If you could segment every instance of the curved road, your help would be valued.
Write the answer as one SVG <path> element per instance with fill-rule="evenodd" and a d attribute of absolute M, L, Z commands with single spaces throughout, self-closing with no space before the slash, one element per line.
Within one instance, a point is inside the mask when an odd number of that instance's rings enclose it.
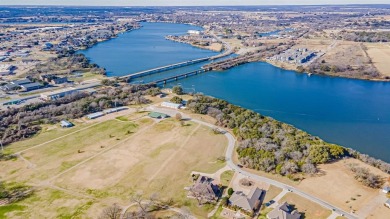
<path fill-rule="evenodd" d="M 295 193 L 303 197 L 324 207 L 331 210 L 331 211 L 350 219 L 357 219 L 357 216 L 349 213 L 318 198 L 286 184 L 261 176 L 248 172 L 242 169 L 235 164 L 232 159 L 234 153 L 234 149 L 236 142 L 236 140 L 233 135 L 226 131 L 225 131 L 224 135 L 228 138 L 228 147 L 225 154 L 226 158 L 227 165 L 233 170 L 248 177 L 252 178 L 256 180 L 265 182 L 269 184 Z M 149 110 L 169 115 L 172 117 L 174 117 L 176 113 L 181 113 L 184 118 L 190 119 L 190 120 L 212 128 L 216 128 L 221 129 L 221 128 L 206 122 L 191 118 L 185 115 L 181 112 L 176 110 L 163 108 L 159 108 L 151 106 Z"/>

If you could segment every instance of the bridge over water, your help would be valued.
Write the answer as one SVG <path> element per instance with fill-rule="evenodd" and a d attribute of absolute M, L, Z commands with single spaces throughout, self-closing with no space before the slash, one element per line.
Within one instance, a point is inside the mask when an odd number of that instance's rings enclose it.
<path fill-rule="evenodd" d="M 203 58 L 177 63 L 168 65 L 156 68 L 143 71 L 139 72 L 124 76 L 118 77 L 121 79 L 125 79 L 123 80 L 129 81 L 132 79 L 149 75 L 156 73 L 157 73 L 170 70 L 187 66 L 203 62 L 208 61 L 212 59 L 212 57 L 205 57 L 207 58 Z"/>
<path fill-rule="evenodd" d="M 204 69 L 200 69 L 198 70 L 189 72 L 173 76 L 172 76 L 165 78 L 154 81 L 149 83 L 150 84 L 161 84 L 161 83 L 165 84 L 170 81 L 176 81 L 180 79 L 189 77 L 195 75 L 197 75 L 208 71 L 210 70 Z"/>

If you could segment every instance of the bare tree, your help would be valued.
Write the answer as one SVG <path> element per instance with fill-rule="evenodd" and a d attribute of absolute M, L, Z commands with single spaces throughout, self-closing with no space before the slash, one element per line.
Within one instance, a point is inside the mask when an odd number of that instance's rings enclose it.
<path fill-rule="evenodd" d="M 178 112 L 175 116 L 176 120 L 181 121 L 182 119 L 182 115 L 179 113 Z"/>
<path fill-rule="evenodd" d="M 117 204 L 116 203 L 104 209 L 99 219 L 120 219 L 121 215 L 123 209 Z"/>

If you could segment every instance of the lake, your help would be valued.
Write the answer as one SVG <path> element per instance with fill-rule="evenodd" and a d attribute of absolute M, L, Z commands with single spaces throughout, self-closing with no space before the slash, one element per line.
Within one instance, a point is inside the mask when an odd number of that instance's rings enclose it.
<path fill-rule="evenodd" d="M 243 65 L 221 72 L 210 72 L 167 84 L 170 88 L 179 83 L 188 91 L 196 90 L 205 94 L 224 99 L 230 102 L 293 125 L 327 141 L 349 147 L 383 160 L 390 162 L 390 83 L 368 81 L 312 75 L 302 74 L 278 68 L 267 63 L 260 62 Z M 184 34 L 191 29 L 199 30 L 201 28 L 180 24 L 158 23 L 143 23 L 144 28 L 122 34 L 117 38 L 99 44 L 87 50 L 82 52 L 94 62 L 108 70 L 108 76 L 119 76 L 178 62 L 215 55 L 217 53 L 170 41 L 163 39 L 167 35 L 177 35 Z M 200 68 L 205 62 L 182 68 L 137 79 L 146 82 Z"/>

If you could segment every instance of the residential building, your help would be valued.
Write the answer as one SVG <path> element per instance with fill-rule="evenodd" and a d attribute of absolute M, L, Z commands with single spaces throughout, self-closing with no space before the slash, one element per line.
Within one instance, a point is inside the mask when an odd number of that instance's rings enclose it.
<path fill-rule="evenodd" d="M 220 189 L 217 184 L 212 183 L 213 179 L 205 176 L 199 176 L 199 177 L 195 183 L 189 190 L 189 192 L 188 197 L 200 199 L 203 203 L 205 203 L 209 202 L 214 203 L 218 200 L 220 193 Z"/>
<path fill-rule="evenodd" d="M 8 75 L 12 73 L 16 67 L 12 65 L 0 65 L 0 76 L 3 76 Z"/>
<path fill-rule="evenodd" d="M 245 195 L 242 191 L 237 191 L 233 193 L 229 200 L 229 204 L 232 206 L 236 206 L 246 211 L 250 212 L 254 212 L 258 210 L 260 206 L 261 202 L 260 198 L 263 192 L 262 190 L 256 187 L 255 187 L 250 190 L 249 195 Z"/>
<path fill-rule="evenodd" d="M 163 102 L 162 101 L 161 106 L 169 108 L 178 109 L 181 107 L 181 104 L 178 104 L 170 102 Z"/>
<path fill-rule="evenodd" d="M 302 215 L 295 210 L 291 210 L 291 207 L 287 204 L 289 203 L 285 202 L 281 204 L 277 206 L 277 207 L 267 214 L 267 218 L 270 219 L 300 219 Z"/>

